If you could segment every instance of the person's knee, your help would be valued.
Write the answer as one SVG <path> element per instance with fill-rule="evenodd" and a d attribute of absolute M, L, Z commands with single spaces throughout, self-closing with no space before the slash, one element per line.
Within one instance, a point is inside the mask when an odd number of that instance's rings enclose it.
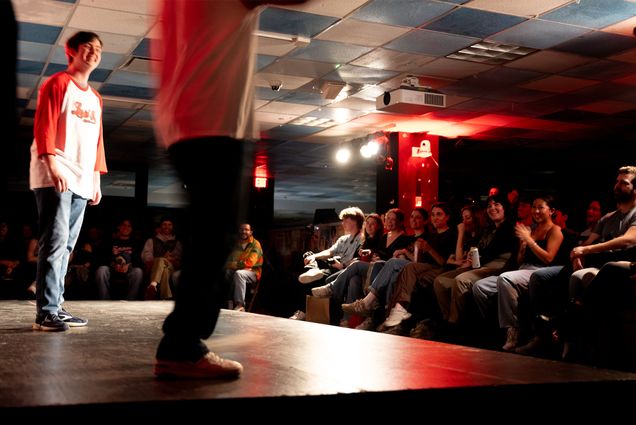
<path fill-rule="evenodd" d="M 96 270 L 95 275 L 95 279 L 99 282 L 108 280 L 110 275 L 110 271 L 108 266 L 101 266 Z"/>
<path fill-rule="evenodd" d="M 475 287 L 474 281 L 466 277 L 462 277 L 461 275 L 454 279 L 451 286 L 451 292 L 462 294 L 474 291 L 474 285 Z"/>
<path fill-rule="evenodd" d="M 500 275 L 497 279 L 496 284 L 498 293 L 499 292 L 500 292 L 508 290 L 512 285 L 512 280 L 506 276 L 504 275 Z"/>
<path fill-rule="evenodd" d="M 143 272 L 141 268 L 137 267 L 132 267 L 129 272 L 130 279 L 136 282 L 139 281 L 140 283 L 143 279 Z"/>
<path fill-rule="evenodd" d="M 471 289 L 474 297 L 477 298 L 486 298 L 486 294 L 485 287 L 487 286 L 487 282 L 483 281 L 479 280 L 481 281 L 478 281 L 473 284 Z"/>

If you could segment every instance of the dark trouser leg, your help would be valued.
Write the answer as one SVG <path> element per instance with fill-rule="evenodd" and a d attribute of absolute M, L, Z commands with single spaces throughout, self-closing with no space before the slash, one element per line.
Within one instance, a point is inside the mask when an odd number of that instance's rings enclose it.
<path fill-rule="evenodd" d="M 587 333 L 584 337 L 588 343 L 592 363 L 597 366 L 615 368 L 620 368 L 633 366 L 633 359 L 626 358 L 628 351 L 625 345 L 623 326 L 620 313 L 626 309 L 632 307 L 632 289 L 633 281 L 629 278 L 636 273 L 636 263 L 623 262 L 612 262 L 605 264 L 583 293 L 584 320 L 586 324 Z"/>
<path fill-rule="evenodd" d="M 244 208 L 243 195 L 243 175 L 251 171 L 251 157 L 246 159 L 247 143 L 225 137 L 210 137 L 183 141 L 170 147 L 169 152 L 174 165 L 185 186 L 189 199 L 188 214 L 185 225 L 186 234 L 183 240 L 184 249 L 181 274 L 174 310 L 166 319 L 163 326 L 164 335 L 157 352 L 157 358 L 197 360 L 209 350 L 201 340 L 209 337 L 214 330 L 221 308 L 227 297 L 228 287 L 224 274 L 224 264 L 231 251 Z M 216 205 L 214 213 L 207 208 L 209 204 Z"/>

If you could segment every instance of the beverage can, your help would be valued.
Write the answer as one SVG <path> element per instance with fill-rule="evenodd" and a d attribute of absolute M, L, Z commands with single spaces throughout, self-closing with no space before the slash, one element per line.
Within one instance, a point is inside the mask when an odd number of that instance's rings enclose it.
<path fill-rule="evenodd" d="M 477 247 L 471 247 L 469 251 L 469 257 L 470 259 L 472 264 L 472 268 L 479 268 L 481 267 L 480 263 L 479 252 Z"/>

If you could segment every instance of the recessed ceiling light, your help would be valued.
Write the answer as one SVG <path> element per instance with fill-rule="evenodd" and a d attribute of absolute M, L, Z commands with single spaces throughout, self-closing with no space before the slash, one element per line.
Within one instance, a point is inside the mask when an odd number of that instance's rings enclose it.
<path fill-rule="evenodd" d="M 495 65 L 509 62 L 521 58 L 537 50 L 529 48 L 512 45 L 483 41 L 462 49 L 456 52 L 446 56 L 448 58 Z"/>

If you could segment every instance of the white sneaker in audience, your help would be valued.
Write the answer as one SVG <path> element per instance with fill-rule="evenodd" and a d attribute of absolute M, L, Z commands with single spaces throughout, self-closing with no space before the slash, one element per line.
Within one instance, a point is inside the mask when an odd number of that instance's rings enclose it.
<path fill-rule="evenodd" d="M 288 319 L 295 320 L 299 320 L 304 321 L 306 317 L 306 313 L 300 310 L 298 310 Z"/>
<path fill-rule="evenodd" d="M 325 276 L 323 272 L 320 269 L 314 268 L 308 270 L 304 273 L 300 275 L 298 279 L 300 283 L 307 284 L 311 283 L 315 281 L 319 280 Z"/>
<path fill-rule="evenodd" d="M 399 325 L 402 321 L 406 320 L 411 317 L 411 313 L 410 313 L 403 308 L 401 304 L 397 303 L 394 308 L 390 312 L 388 318 L 384 321 L 384 326 L 391 327 Z"/>
<path fill-rule="evenodd" d="M 329 285 L 325 285 L 314 288 L 313 287 L 311 291 L 313 296 L 319 298 L 327 298 L 331 297 L 332 293 L 331 285 L 327 284 Z"/>

